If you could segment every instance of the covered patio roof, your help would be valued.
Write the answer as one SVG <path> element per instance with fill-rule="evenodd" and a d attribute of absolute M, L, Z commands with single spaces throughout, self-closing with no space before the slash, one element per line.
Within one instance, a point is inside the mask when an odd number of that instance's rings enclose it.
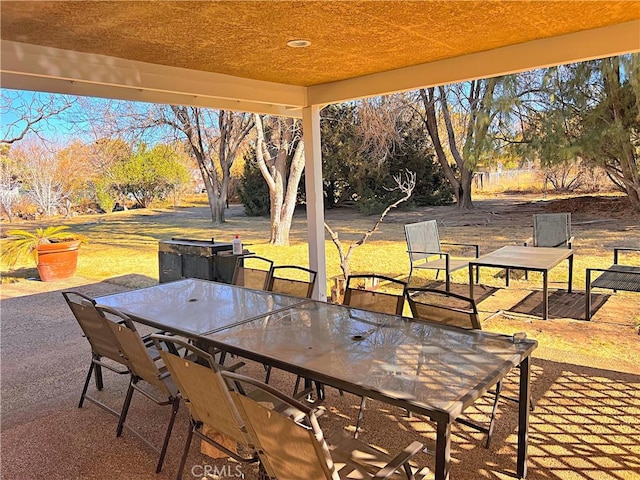
<path fill-rule="evenodd" d="M 505 74 L 559 64 L 640 51 L 640 1 L 532 1 L 474 0 L 401 2 L 353 1 L 135 1 L 1 1 L 1 43 L 0 80 L 2 87 L 138 101 L 188 105 L 282 115 L 302 118 L 305 138 L 307 208 L 311 267 L 320 271 L 318 297 L 324 297 L 324 237 L 319 112 L 323 105 L 364 97 Z M 290 48 L 286 43 L 297 38 L 312 42 L 305 48 Z"/>
<path fill-rule="evenodd" d="M 177 103 L 299 116 L 304 106 L 332 103 L 362 97 L 520 71 L 550 65 L 620 54 L 640 50 L 640 1 L 501 1 L 418 1 L 394 2 L 362 1 L 190 1 L 186 2 L 142 1 L 5 1 L 1 2 L 2 84 L 6 87 L 164 103 Z M 286 42 L 300 38 L 312 42 L 308 48 L 290 48 Z"/>

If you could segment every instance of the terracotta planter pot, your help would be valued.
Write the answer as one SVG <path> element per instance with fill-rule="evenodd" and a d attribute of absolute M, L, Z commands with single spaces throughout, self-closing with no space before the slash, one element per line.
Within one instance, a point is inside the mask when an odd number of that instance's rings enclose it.
<path fill-rule="evenodd" d="M 38 263 L 37 267 L 41 280 L 46 282 L 66 279 L 71 277 L 76 273 L 78 253 L 81 242 L 80 240 L 74 240 L 56 243 L 38 245 Z"/>

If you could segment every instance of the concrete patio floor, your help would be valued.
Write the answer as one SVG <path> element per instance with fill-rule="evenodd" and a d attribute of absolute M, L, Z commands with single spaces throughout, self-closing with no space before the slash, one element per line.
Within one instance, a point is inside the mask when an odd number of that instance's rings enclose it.
<path fill-rule="evenodd" d="M 138 439 L 125 431 L 121 438 L 115 438 L 116 419 L 89 402 L 80 410 L 77 403 L 90 358 L 89 346 L 60 294 L 60 290 L 73 289 L 95 296 L 127 290 L 118 282 L 91 283 L 78 278 L 67 282 L 51 284 L 36 281 L 2 285 L 1 322 L 1 478 L 8 479 L 175 479 L 187 427 L 187 411 L 181 407 L 162 474 L 154 474 L 156 455 Z M 590 355 L 573 355 L 542 346 L 533 355 L 532 388 L 536 409 L 531 413 L 529 436 L 529 478 L 533 480 L 572 479 L 620 480 L 640 478 L 640 370 L 637 362 L 612 362 L 615 368 L 594 360 Z M 452 429 L 452 479 L 506 479 L 515 477 L 517 405 L 503 400 L 500 405 L 495 433 L 489 450 L 484 448 L 484 436 L 457 423 Z M 394 452 L 414 440 L 422 441 L 431 450 L 434 445 L 434 425 L 418 417 L 407 418 L 401 409 L 369 401 L 361 439 Z M 321 424 L 328 434 L 352 431 L 359 403 L 359 398 L 328 388 L 326 405 L 330 413 L 321 417 Z M 132 405 L 129 422 L 159 443 L 170 411 L 137 396 Z M 216 466 L 216 471 L 235 474 L 236 466 L 223 459 L 214 460 L 202 455 L 194 441 L 183 479 L 201 478 L 205 465 Z M 99 395 L 119 410 L 127 385 L 127 378 L 106 374 L 104 391 Z M 486 421 L 490 404 L 487 398 L 468 412 L 478 422 Z M 272 383 L 288 392 L 295 379 L 290 375 L 276 370 Z M 423 454 L 415 459 L 418 464 L 433 467 L 433 456 Z M 263 376 L 261 365 L 249 364 L 242 371 Z M 257 479 L 256 468 L 244 466 L 240 469 L 248 479 Z M 570 329 L 574 320 L 554 319 L 555 327 Z M 491 302 L 504 302 L 499 298 L 491 298 L 481 305 L 481 310 L 496 308 Z M 517 389 L 516 376 L 505 382 L 505 389 Z M 597 313 L 600 319 L 607 315 L 606 303 Z M 629 302 L 622 297 L 621 308 L 629 308 Z M 615 305 L 611 304 L 612 319 L 617 315 Z M 636 348 L 640 346 L 640 336 L 636 336 Z"/>

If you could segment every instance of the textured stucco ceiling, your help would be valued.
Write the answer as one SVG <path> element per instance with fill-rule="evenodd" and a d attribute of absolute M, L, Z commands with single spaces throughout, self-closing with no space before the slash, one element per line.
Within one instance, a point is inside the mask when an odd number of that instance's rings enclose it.
<path fill-rule="evenodd" d="M 347 2 L 235 1 L 208 2 L 186 1 L 127 2 L 93 1 L 74 2 L 64 1 L 1 1 L 1 39 L 90 53 L 95 53 L 127 59 L 302 86 L 315 85 L 473 53 L 548 37 L 616 24 L 640 18 L 640 1 L 443 1 L 395 2 L 351 1 Z M 309 39 L 313 45 L 304 49 L 291 49 L 285 42 L 295 38 Z"/>

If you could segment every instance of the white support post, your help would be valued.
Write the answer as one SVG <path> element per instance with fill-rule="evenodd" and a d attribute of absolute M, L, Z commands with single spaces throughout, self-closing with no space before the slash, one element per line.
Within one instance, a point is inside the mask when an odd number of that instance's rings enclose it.
<path fill-rule="evenodd" d="M 317 272 L 316 283 L 313 298 L 326 302 L 327 294 L 326 254 L 325 249 L 323 184 L 320 130 L 320 113 L 321 107 L 317 105 L 303 108 L 302 116 L 305 153 L 305 178 L 308 246 L 309 252 L 309 264 L 311 269 Z"/>

